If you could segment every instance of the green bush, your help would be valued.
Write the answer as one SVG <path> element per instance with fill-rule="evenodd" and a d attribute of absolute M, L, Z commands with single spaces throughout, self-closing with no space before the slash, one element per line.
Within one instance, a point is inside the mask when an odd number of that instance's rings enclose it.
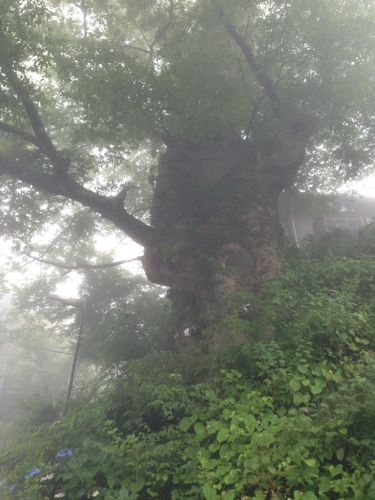
<path fill-rule="evenodd" d="M 236 325 L 249 337 L 246 345 L 221 355 L 203 355 L 196 363 L 206 363 L 208 376 L 197 383 L 187 383 L 180 354 L 155 352 L 128 364 L 122 377 L 111 377 L 72 406 L 69 416 L 51 424 L 44 424 L 13 439 L 0 453 L 0 473 L 3 478 L 1 499 L 22 499 L 65 498 L 72 500 L 94 498 L 113 499 L 254 499 L 331 500 L 348 499 L 367 500 L 375 497 L 375 264 L 372 256 L 339 257 L 331 253 L 313 257 L 301 254 L 285 265 L 285 271 L 260 294 L 246 299 L 246 303 L 231 311 L 221 325 Z M 58 450 L 75 450 L 67 456 L 55 457 Z M 41 470 L 33 477 L 24 477 L 34 468 Z"/>

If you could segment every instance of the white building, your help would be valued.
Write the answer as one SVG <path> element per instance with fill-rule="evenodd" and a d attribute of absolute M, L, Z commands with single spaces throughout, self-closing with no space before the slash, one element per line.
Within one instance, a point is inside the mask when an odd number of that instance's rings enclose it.
<path fill-rule="evenodd" d="M 350 232 L 354 232 L 375 219 L 375 198 L 352 198 L 343 196 L 337 197 L 330 201 L 328 197 L 314 197 L 301 195 L 297 200 L 292 200 L 286 195 L 284 199 L 281 199 L 279 207 L 279 214 L 280 222 L 287 238 L 299 247 L 305 238 L 310 235 L 319 236 L 333 229 L 342 228 Z"/>

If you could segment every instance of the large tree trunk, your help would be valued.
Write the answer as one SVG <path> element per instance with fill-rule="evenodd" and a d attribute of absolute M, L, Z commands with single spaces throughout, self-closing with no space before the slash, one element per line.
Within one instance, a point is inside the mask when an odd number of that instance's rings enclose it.
<path fill-rule="evenodd" d="M 146 248 L 144 262 L 145 271 L 150 280 L 171 287 L 170 295 L 175 307 L 177 323 L 180 331 L 188 327 L 202 330 L 220 317 L 220 306 L 227 297 L 242 292 L 250 293 L 258 291 L 280 269 L 280 233 L 277 214 L 278 195 L 285 186 L 291 184 L 296 168 L 277 168 L 271 160 L 266 164 L 263 156 L 255 152 L 245 143 L 239 141 L 202 146 L 187 144 L 174 144 L 168 147 L 160 162 L 152 210 L 152 224 L 162 236 L 159 244 Z"/>

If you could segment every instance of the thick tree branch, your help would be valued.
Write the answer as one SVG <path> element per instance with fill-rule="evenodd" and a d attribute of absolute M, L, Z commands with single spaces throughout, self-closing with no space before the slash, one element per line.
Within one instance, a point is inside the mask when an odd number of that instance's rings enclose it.
<path fill-rule="evenodd" d="M 69 164 L 69 160 L 60 154 L 55 147 L 46 131 L 37 109 L 26 88 L 14 70 L 8 66 L 3 67 L 3 71 L 7 78 L 10 86 L 16 94 L 23 106 L 35 135 L 36 142 L 34 142 L 38 147 L 47 157 L 51 162 L 56 171 L 66 172 Z"/>
<path fill-rule="evenodd" d="M 143 246 L 149 245 L 154 236 L 154 229 L 131 215 L 123 208 L 120 198 L 110 198 L 96 193 L 86 188 L 75 181 L 68 174 L 69 160 L 61 155 L 55 147 L 46 131 L 37 109 L 25 86 L 13 69 L 7 65 L 3 65 L 2 70 L 6 76 L 10 86 L 20 100 L 28 117 L 35 136 L 19 130 L 14 127 L 3 125 L 3 130 L 16 135 L 34 144 L 44 153 L 51 163 L 54 169 L 54 173 L 45 173 L 34 171 L 19 160 L 0 156 L 0 173 L 6 174 L 49 194 L 62 196 L 71 200 L 76 201 L 100 214 L 104 218 L 112 222 L 136 242 Z"/>
<path fill-rule="evenodd" d="M 39 144 L 37 138 L 33 135 L 29 133 L 18 128 L 3 122 L 0 122 L 0 130 L 9 134 L 15 135 L 16 136 L 27 142 L 31 143 L 37 147 L 39 147 Z"/>
<path fill-rule="evenodd" d="M 117 202 L 113 203 L 113 199 L 96 193 L 79 184 L 66 174 L 62 176 L 56 174 L 42 173 L 33 171 L 27 166 L 19 160 L 15 160 L 0 156 L 0 174 L 6 174 L 12 178 L 17 179 L 41 191 L 54 195 L 62 196 L 71 200 L 76 201 L 98 213 L 104 218 L 110 221 L 123 231 L 136 242 L 143 246 L 149 245 L 153 240 L 155 236 L 155 230 L 146 224 L 131 215 L 121 206 Z"/>
<path fill-rule="evenodd" d="M 240 49 L 254 75 L 266 94 L 271 104 L 275 116 L 280 120 L 282 120 L 282 108 L 280 99 L 273 83 L 266 75 L 260 66 L 250 46 L 246 40 L 245 37 L 240 34 L 230 22 L 226 22 L 225 27 Z"/>

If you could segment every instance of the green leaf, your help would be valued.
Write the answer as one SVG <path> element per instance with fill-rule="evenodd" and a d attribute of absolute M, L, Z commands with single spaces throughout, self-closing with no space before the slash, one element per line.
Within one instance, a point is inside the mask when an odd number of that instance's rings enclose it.
<path fill-rule="evenodd" d="M 220 429 L 217 435 L 217 440 L 220 444 L 221 443 L 227 440 L 229 436 L 229 431 L 225 428 L 221 428 L 223 429 Z"/>
<path fill-rule="evenodd" d="M 251 415 L 247 415 L 244 419 L 244 424 L 245 422 L 247 432 L 252 432 L 255 430 L 257 422 L 255 417 Z"/>
<path fill-rule="evenodd" d="M 328 477 L 327 476 L 325 477 L 320 478 L 319 483 L 319 493 L 322 494 L 323 494 L 331 490 L 332 486 L 332 480 Z"/>
<path fill-rule="evenodd" d="M 322 374 L 326 380 L 331 381 L 333 377 L 331 376 L 333 375 L 330 371 L 325 368 L 322 368 Z"/>
<path fill-rule="evenodd" d="M 131 484 L 131 488 L 134 493 L 136 493 L 140 492 L 143 488 L 145 484 L 144 480 L 140 478 L 135 483 Z"/>
<path fill-rule="evenodd" d="M 219 499 L 219 497 L 216 492 L 212 485 L 208 483 L 207 483 L 203 485 L 202 492 L 204 496 L 205 500 L 215 500 Z"/>
<path fill-rule="evenodd" d="M 325 381 L 322 379 L 316 379 L 313 385 L 311 385 L 310 389 L 313 395 L 317 395 L 321 393 L 325 387 L 326 385 Z"/>
<path fill-rule="evenodd" d="M 305 492 L 301 500 L 318 500 L 318 498 L 313 492 L 309 491 L 307 492 Z"/>
<path fill-rule="evenodd" d="M 338 371 L 332 374 L 332 380 L 333 380 L 337 383 L 341 382 L 343 381 L 343 377 L 341 373 L 341 372 Z"/>
<path fill-rule="evenodd" d="M 206 429 L 200 422 L 197 422 L 194 426 L 195 436 L 198 441 L 200 441 L 206 438 L 207 434 Z"/>
<path fill-rule="evenodd" d="M 222 500 L 234 500 L 235 498 L 235 492 L 234 490 L 230 490 L 222 495 Z"/>
<path fill-rule="evenodd" d="M 345 455 L 345 452 L 343 448 L 340 448 L 338 451 L 337 449 L 336 456 L 339 461 L 342 461 Z"/>
<path fill-rule="evenodd" d="M 233 456 L 234 452 L 234 451 L 228 444 L 224 444 L 220 449 L 219 454 L 222 459 L 228 460 Z"/>
<path fill-rule="evenodd" d="M 179 428 L 184 432 L 185 432 L 191 427 L 193 423 L 191 418 L 187 417 L 185 417 L 180 421 L 179 426 Z"/>
<path fill-rule="evenodd" d="M 297 392 L 301 388 L 301 384 L 299 380 L 295 378 L 289 382 L 289 385 L 293 392 Z"/>
<path fill-rule="evenodd" d="M 301 405 L 305 403 L 306 402 L 305 397 L 305 395 L 300 393 L 294 393 L 293 396 L 293 401 L 295 405 Z"/>
<path fill-rule="evenodd" d="M 315 459 L 311 458 L 306 460 L 305 461 L 306 465 L 307 465 L 312 468 L 316 467 L 317 463 Z"/>
<path fill-rule="evenodd" d="M 335 466 L 333 465 L 330 466 L 329 465 L 328 470 L 330 474 L 333 478 L 341 474 L 343 469 L 342 465 L 340 464 Z"/>
<path fill-rule="evenodd" d="M 306 374 L 308 370 L 308 366 L 307 365 L 299 364 L 297 366 L 297 370 L 302 374 Z"/>
<path fill-rule="evenodd" d="M 208 446 L 208 448 L 211 453 L 214 453 L 219 450 L 220 446 L 220 444 L 216 442 L 212 443 Z"/>

